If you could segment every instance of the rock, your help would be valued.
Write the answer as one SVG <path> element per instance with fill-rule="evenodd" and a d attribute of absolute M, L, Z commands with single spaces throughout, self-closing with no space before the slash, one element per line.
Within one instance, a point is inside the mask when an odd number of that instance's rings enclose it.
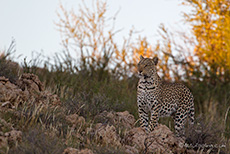
<path fill-rule="evenodd" d="M 116 112 L 115 117 L 116 120 L 117 118 L 117 122 L 122 124 L 124 127 L 129 129 L 133 127 L 135 123 L 136 120 L 135 120 L 134 116 L 127 111 L 123 111 L 125 112 Z"/>
<path fill-rule="evenodd" d="M 119 136 L 116 132 L 116 128 L 112 125 L 111 126 L 106 124 L 104 126 L 102 123 L 98 123 L 97 125 L 96 123 L 95 130 L 95 135 L 96 139 L 98 142 L 107 146 L 109 145 L 110 146 L 117 147 L 121 146 L 120 140 L 121 140 Z"/>
<path fill-rule="evenodd" d="M 147 136 L 147 133 L 146 135 L 145 130 L 140 127 L 137 127 L 132 129 L 128 132 L 127 133 L 124 140 L 125 144 L 126 144 L 138 149 L 138 150 L 142 150 L 145 149 L 144 142 Z"/>
<path fill-rule="evenodd" d="M 20 89 L 24 90 L 28 90 L 31 93 L 44 91 L 44 87 L 42 83 L 39 79 L 38 76 L 30 73 L 26 73 L 22 74 L 22 75 L 17 83 L 20 88 Z"/>
<path fill-rule="evenodd" d="M 90 149 L 86 149 L 80 150 L 73 148 L 67 148 L 67 150 L 66 148 L 62 154 L 94 154 Z"/>
<path fill-rule="evenodd" d="M 80 126 L 85 125 L 85 118 L 76 114 L 72 114 L 67 116 L 66 115 L 66 120 L 72 124 L 72 126 L 75 126 L 76 128 L 76 125 L 82 125 Z"/>
<path fill-rule="evenodd" d="M 80 151 L 79 150 L 78 154 L 95 154 L 89 149 L 84 149 Z"/>
<path fill-rule="evenodd" d="M 41 101 L 45 104 L 49 104 L 48 103 L 54 106 L 60 106 L 61 104 L 60 98 L 55 94 L 51 94 L 49 91 L 45 91 L 45 89 L 43 83 L 39 80 L 38 76 L 30 73 L 23 73 L 21 77 L 17 82 L 18 87 L 22 89 L 23 90 L 25 94 L 30 95 L 28 96 L 36 98 L 37 102 Z"/>
<path fill-rule="evenodd" d="M 80 140 L 84 140 L 84 136 L 83 138 L 82 133 L 84 127 L 83 127 L 85 124 L 85 118 L 76 114 L 73 114 L 66 116 L 66 119 L 69 123 L 70 128 L 71 126 L 69 134 L 70 133 L 71 135 L 72 136 L 73 136 Z"/>
<path fill-rule="evenodd" d="M 62 104 L 60 98 L 59 99 L 58 95 L 54 94 L 51 94 L 50 92 L 44 91 L 46 92 L 42 94 L 47 98 L 45 99 L 49 99 L 48 100 L 52 105 L 56 106 L 60 106 Z"/>
<path fill-rule="evenodd" d="M 147 135 L 143 129 L 141 128 L 134 128 L 129 131 L 125 137 L 125 144 L 135 148 L 139 150 L 139 152 L 152 153 L 186 153 L 184 152 L 190 153 L 184 146 L 184 140 L 180 138 L 177 138 L 174 134 L 167 126 L 159 124 L 158 127 L 156 127 L 154 131 Z"/>
<path fill-rule="evenodd" d="M 5 132 L 5 130 L 13 130 L 13 128 L 12 124 L 6 122 L 4 119 L 0 118 L 0 132 L 3 131 Z"/>
<path fill-rule="evenodd" d="M 4 77 L 5 76 L 0 76 L 0 82 L 1 82 L 5 83 L 9 81 L 10 80 Z"/>
<path fill-rule="evenodd" d="M 14 129 L 8 132 L 4 133 L 0 131 L 0 148 L 6 147 L 5 148 L 8 146 L 12 147 L 13 146 L 17 143 L 22 141 L 22 132 L 20 131 L 14 130 Z"/>
<path fill-rule="evenodd" d="M 22 132 L 21 131 L 13 130 L 12 131 L 5 133 L 5 138 L 6 136 L 8 138 L 8 142 L 11 143 L 20 142 L 22 139 Z"/>
<path fill-rule="evenodd" d="M 48 91 L 45 91 L 42 83 L 37 76 L 33 74 L 26 73 L 22 75 L 20 79 L 16 81 L 16 84 L 12 83 L 8 79 L 4 77 L 0 77 L 0 107 L 3 108 L 15 108 L 25 102 L 37 103 L 50 104 L 55 107 L 57 106 L 61 106 L 61 102 L 58 96 L 54 94 L 52 94 Z M 28 101 L 31 100 L 32 98 L 32 101 Z"/>
<path fill-rule="evenodd" d="M 3 77 L 0 77 L 0 101 L 1 107 L 5 107 L 12 108 L 19 105 L 20 104 L 24 101 L 26 101 L 28 97 L 27 96 L 23 91 L 14 84 L 10 82 L 7 78 Z"/>
<path fill-rule="evenodd" d="M 6 148 L 8 144 L 7 138 L 3 137 L 5 136 L 0 136 L 0 150 L 2 148 Z"/>
<path fill-rule="evenodd" d="M 125 153 L 128 154 L 139 154 L 139 151 L 134 147 L 127 145 L 125 146 L 125 150 L 126 148 Z"/>
<path fill-rule="evenodd" d="M 6 137 L 4 132 L 7 130 L 12 130 L 13 129 L 12 125 L 8 123 L 3 119 L 0 118 L 0 150 L 2 148 L 6 148 L 8 145 L 8 134 Z"/>
<path fill-rule="evenodd" d="M 146 137 L 146 144 L 148 144 L 149 148 L 150 151 L 154 151 L 155 148 L 159 149 L 157 150 L 161 152 L 180 153 L 184 153 L 185 151 L 184 145 L 185 141 L 181 138 L 177 138 L 174 134 L 167 126 L 163 125 L 159 125 L 154 131 L 150 133 L 147 139 Z M 159 146 L 160 145 L 162 146 Z"/>
<path fill-rule="evenodd" d="M 95 118 L 100 120 L 98 121 L 102 123 L 103 123 L 107 122 L 106 123 L 116 126 L 114 127 L 120 127 L 126 129 L 131 129 L 134 125 L 136 120 L 135 120 L 134 116 L 129 113 L 128 111 L 120 112 L 115 112 L 111 111 L 109 112 L 105 111 L 103 112 Z"/>
<path fill-rule="evenodd" d="M 66 148 L 62 154 L 78 154 L 79 150 L 74 148 L 67 148 L 67 150 Z"/>

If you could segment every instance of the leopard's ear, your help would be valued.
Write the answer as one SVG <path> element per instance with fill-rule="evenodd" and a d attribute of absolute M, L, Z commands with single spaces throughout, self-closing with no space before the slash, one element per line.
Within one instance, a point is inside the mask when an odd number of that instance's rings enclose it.
<path fill-rule="evenodd" d="M 143 60 L 144 58 L 141 54 L 140 56 L 140 60 Z"/>
<path fill-rule="evenodd" d="M 158 57 L 155 57 L 152 59 L 155 65 L 157 65 L 158 61 Z"/>

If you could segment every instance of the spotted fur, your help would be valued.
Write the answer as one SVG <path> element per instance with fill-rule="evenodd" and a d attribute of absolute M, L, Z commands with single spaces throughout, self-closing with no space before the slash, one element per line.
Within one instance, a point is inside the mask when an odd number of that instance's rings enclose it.
<path fill-rule="evenodd" d="M 180 83 L 171 83 L 163 82 L 158 75 L 156 70 L 156 66 L 158 62 L 158 58 L 154 57 L 153 59 L 147 58 L 140 56 L 140 60 L 138 64 L 138 71 L 140 79 L 137 88 L 137 99 L 138 109 L 140 120 L 140 124 L 147 132 L 152 131 L 158 124 L 159 117 L 172 116 L 174 120 L 176 135 L 184 135 L 184 127 L 187 116 L 192 124 L 194 120 L 194 109 L 193 96 L 189 89 L 184 85 Z"/>

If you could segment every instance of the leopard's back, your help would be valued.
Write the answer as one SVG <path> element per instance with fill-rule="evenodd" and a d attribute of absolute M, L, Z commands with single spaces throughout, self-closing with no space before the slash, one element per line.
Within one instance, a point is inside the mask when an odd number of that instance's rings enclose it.
<path fill-rule="evenodd" d="M 173 83 L 163 82 L 159 88 L 159 96 L 158 98 L 161 103 L 161 107 L 160 116 L 162 117 L 166 116 L 170 116 L 177 111 L 177 109 L 183 108 L 182 109 L 185 111 L 190 110 L 190 108 L 193 108 L 193 96 L 191 92 L 186 86 L 181 83 Z M 193 119 L 192 120 L 193 122 Z"/>

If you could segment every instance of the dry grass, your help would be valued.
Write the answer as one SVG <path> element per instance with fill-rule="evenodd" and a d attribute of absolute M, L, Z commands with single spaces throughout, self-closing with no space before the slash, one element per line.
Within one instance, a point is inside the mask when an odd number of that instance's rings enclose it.
<path fill-rule="evenodd" d="M 0 112 L 2 118 L 13 125 L 17 129 L 23 131 L 23 141 L 17 147 L 10 149 L 9 153 L 26 153 L 31 150 L 38 153 L 58 153 L 66 147 L 69 146 L 80 149 L 83 148 L 91 148 L 97 153 L 123 153 L 123 149 L 118 149 L 110 147 L 104 147 L 99 145 L 93 138 L 93 134 L 87 133 L 86 127 L 91 127 L 94 123 L 98 114 L 104 111 L 122 111 L 126 110 L 133 114 L 137 120 L 136 91 L 137 78 L 134 76 L 125 76 L 122 78 L 116 78 L 116 72 L 102 72 L 98 70 L 93 73 L 88 70 L 83 70 L 79 71 L 71 69 L 71 66 L 63 65 L 62 61 L 52 65 L 43 61 L 45 66 L 34 66 L 38 63 L 34 62 L 33 65 L 24 63 L 23 68 L 23 72 L 31 72 L 37 74 L 45 85 L 46 89 L 56 94 L 61 98 L 62 104 L 62 108 L 55 108 L 42 104 L 34 104 L 32 98 L 31 102 L 26 102 L 21 106 L 14 110 L 10 110 L 6 112 Z M 193 145 L 201 144 L 202 145 L 225 145 L 225 147 L 219 148 L 206 148 L 192 147 L 198 151 L 227 153 L 230 149 L 230 110 L 229 112 L 230 92 L 229 83 L 212 88 L 202 83 L 194 83 L 190 86 L 195 98 L 195 110 L 197 122 L 193 127 L 188 129 L 187 134 L 187 143 Z M 72 130 L 70 125 L 66 121 L 65 116 L 76 113 L 86 119 L 86 126 L 80 128 L 77 127 Z M 19 73 L 16 71 L 9 72 L 8 58 L 6 57 L 0 59 L 0 64 L 1 75 L 11 78 L 11 81 L 17 80 Z M 163 119 L 162 122 L 169 126 L 173 127 L 169 119 Z M 64 64 L 72 65 L 70 60 Z M 73 133 L 81 135 L 79 136 L 74 136 Z M 124 132 L 118 134 L 122 137 Z M 41 142 L 46 139 L 48 142 Z"/>
<path fill-rule="evenodd" d="M 62 142 L 61 139 L 56 136 L 52 136 L 46 135 L 51 133 L 44 131 L 41 130 L 43 129 L 38 127 L 36 128 L 32 128 L 28 130 L 29 131 L 23 133 L 23 138 L 21 143 L 16 147 L 9 150 L 9 154 L 16 154 L 14 153 L 23 154 L 29 153 L 44 154 L 51 154 L 49 153 L 61 154 L 64 150 L 65 147 Z"/>

